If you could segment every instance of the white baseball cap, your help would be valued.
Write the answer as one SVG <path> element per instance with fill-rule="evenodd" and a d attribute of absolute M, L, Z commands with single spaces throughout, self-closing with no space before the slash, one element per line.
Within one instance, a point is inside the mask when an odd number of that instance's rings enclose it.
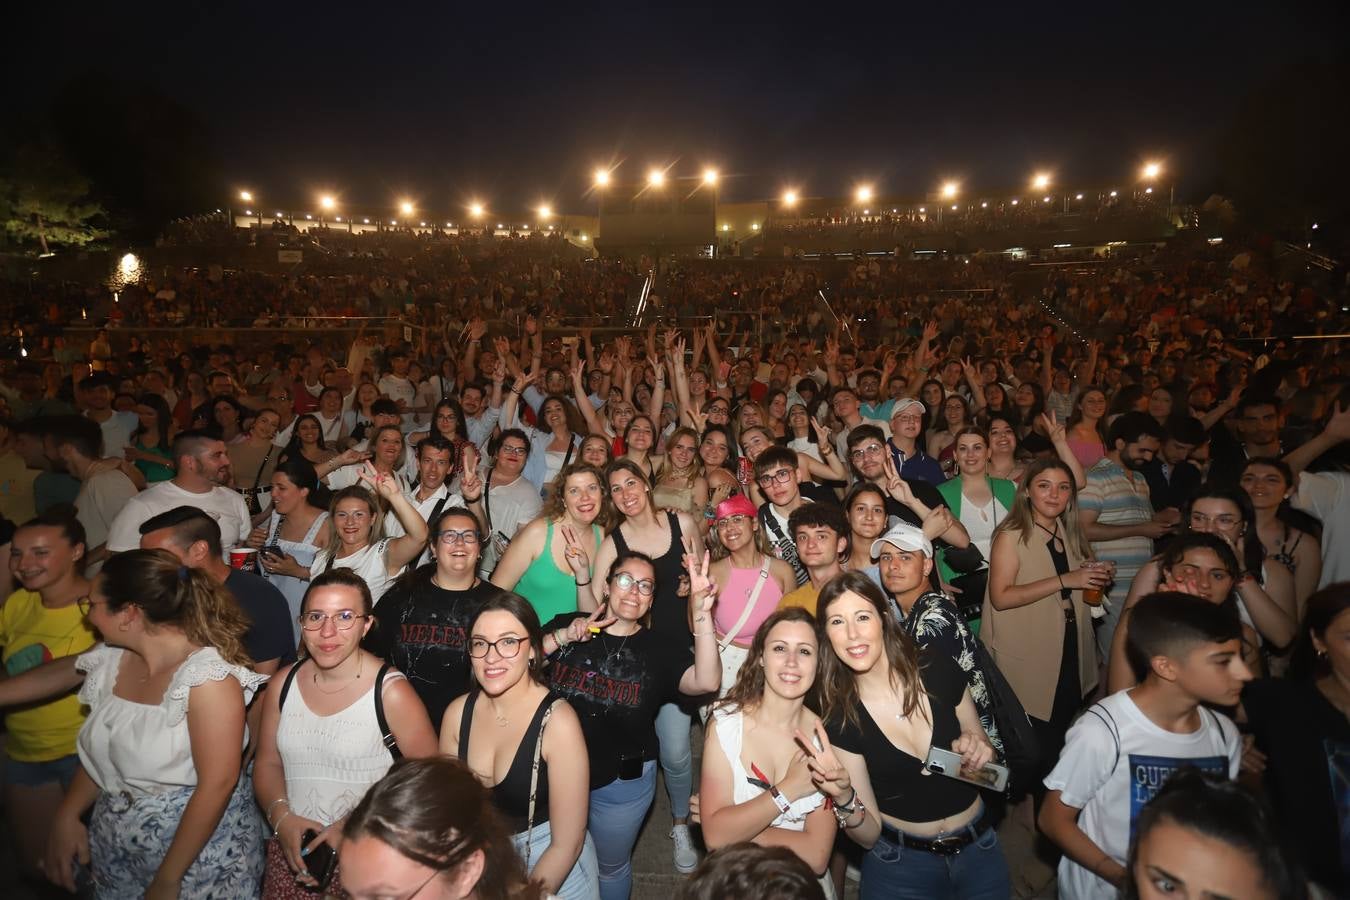
<path fill-rule="evenodd" d="M 910 524 L 902 522 L 893 526 L 872 543 L 870 552 L 872 557 L 877 557 L 881 548 L 884 544 L 889 544 L 899 549 L 912 552 L 921 550 L 927 557 L 932 558 L 934 553 L 931 541 L 925 537 L 921 529 Z"/>

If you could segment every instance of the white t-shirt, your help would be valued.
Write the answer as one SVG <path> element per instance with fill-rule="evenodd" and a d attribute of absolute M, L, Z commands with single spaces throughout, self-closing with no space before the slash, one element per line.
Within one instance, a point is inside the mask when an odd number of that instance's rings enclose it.
<path fill-rule="evenodd" d="M 377 385 L 381 393 L 396 402 L 402 400 L 409 411 L 415 404 L 417 389 L 408 378 L 389 373 L 382 376 Z M 402 424 L 406 428 L 412 427 L 415 423 L 415 415 L 411 412 L 404 412 Z"/>
<path fill-rule="evenodd" d="M 182 506 L 190 506 L 203 510 L 220 525 L 222 552 L 227 555 L 230 549 L 245 542 L 251 532 L 251 520 L 242 495 L 225 487 L 216 486 L 206 493 L 188 492 L 169 480 L 154 485 L 129 500 L 113 522 L 108 535 L 107 544 L 109 552 L 118 553 L 140 548 L 140 525 L 157 514 Z"/>
<path fill-rule="evenodd" d="M 1350 580 L 1350 474 L 1342 472 L 1304 472 L 1299 477 L 1297 491 L 1293 499 L 1293 506 L 1319 518 L 1324 526 L 1321 544 L 1323 556 L 1319 589 L 1334 583 Z"/>
<path fill-rule="evenodd" d="M 110 527 L 127 502 L 137 495 L 137 488 L 121 470 L 111 470 L 98 473 L 83 481 L 75 502 L 78 520 L 85 530 L 87 546 L 92 549 L 104 544 L 108 537 Z M 97 574 L 98 569 L 91 566 L 90 576 Z"/>
<path fill-rule="evenodd" d="M 485 502 L 492 533 L 500 532 L 508 539 L 514 538 L 519 529 L 539 515 L 542 503 L 539 491 L 523 474 L 508 484 L 494 484 Z"/>
<path fill-rule="evenodd" d="M 128 411 L 113 411 L 111 416 L 105 421 L 98 423 L 102 432 L 103 446 L 102 456 L 107 457 L 121 457 L 126 447 L 132 445 L 131 434 L 139 426 L 139 419 L 136 414 Z"/>
<path fill-rule="evenodd" d="M 1071 726 L 1060 759 L 1044 783 L 1049 790 L 1060 790 L 1062 803 L 1081 810 L 1077 826 L 1116 862 L 1125 865 L 1136 816 L 1172 773 L 1186 765 L 1206 772 L 1237 777 L 1242 745 L 1237 727 L 1228 717 L 1200 707 L 1201 727 L 1190 735 L 1168 732 L 1151 721 L 1136 705 L 1126 689 L 1096 703 Z M 1064 900 L 1115 900 L 1119 890 L 1064 856 L 1058 870 L 1059 896 Z"/>
<path fill-rule="evenodd" d="M 843 428 L 835 437 L 835 449 L 840 459 L 846 462 L 849 458 L 848 439 L 854 429 L 863 425 L 871 425 L 879 428 L 883 432 L 884 440 L 890 440 L 891 432 L 889 422 L 864 417 L 857 425 Z"/>

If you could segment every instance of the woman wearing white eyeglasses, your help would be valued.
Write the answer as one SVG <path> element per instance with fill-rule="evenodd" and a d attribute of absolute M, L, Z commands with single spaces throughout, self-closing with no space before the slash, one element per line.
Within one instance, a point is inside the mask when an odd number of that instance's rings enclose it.
<path fill-rule="evenodd" d="M 659 592 L 657 567 L 649 555 L 628 549 L 616 557 L 600 583 L 601 608 L 589 617 L 562 616 L 545 625 L 544 651 L 553 651 L 547 673 L 553 693 L 567 700 L 580 718 L 588 752 L 590 783 L 588 828 L 597 854 L 601 900 L 628 900 L 631 888 L 631 853 L 640 828 L 654 799 L 658 753 L 658 711 L 681 696 L 697 696 L 718 690 L 722 673 L 711 612 L 718 586 L 709 578 L 707 555 L 699 566 L 689 555 L 684 560 L 690 583 L 694 648 L 650 625 L 654 598 Z"/>
<path fill-rule="evenodd" d="M 365 581 L 351 570 L 339 568 L 316 576 L 302 600 L 300 619 L 305 656 L 300 662 L 276 672 L 275 683 L 280 688 L 266 692 L 253 778 L 254 792 L 274 835 L 268 844 L 263 896 L 268 899 L 313 897 L 315 886 L 336 893 L 337 879 L 320 887 L 309 874 L 304 857 L 324 843 L 340 853 L 344 820 L 368 788 L 384 775 L 398 756 L 427 757 L 437 753 L 436 737 L 424 707 L 405 677 L 359 645 L 373 624 L 371 592 Z M 301 838 L 307 830 L 318 834 L 306 844 Z"/>

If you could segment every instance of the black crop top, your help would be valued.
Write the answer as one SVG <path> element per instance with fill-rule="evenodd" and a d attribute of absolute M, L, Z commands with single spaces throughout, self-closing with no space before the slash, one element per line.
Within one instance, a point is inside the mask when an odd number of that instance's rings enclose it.
<path fill-rule="evenodd" d="M 827 733 L 832 743 L 839 748 L 862 756 L 866 761 L 873 790 L 882 813 L 911 822 L 930 822 L 960 813 L 970 807 L 979 792 L 974 786 L 945 776 L 927 773 L 922 761 L 899 749 L 884 735 L 862 703 L 857 703 L 858 725 L 847 725 L 841 716 L 833 716 L 826 724 Z M 961 734 L 956 711 L 967 685 L 965 677 L 953 661 L 937 655 L 925 654 L 922 660 L 922 682 L 928 694 L 933 720 L 932 746 L 948 749 Z"/>
<path fill-rule="evenodd" d="M 529 805 L 532 765 L 543 716 L 550 706 L 559 698 L 550 692 L 541 702 L 521 740 L 506 776 L 496 785 L 491 786 L 492 803 L 505 819 L 513 835 L 525 831 L 529 823 Z M 535 795 L 536 799 L 533 825 L 549 822 L 548 764 L 541 758 Z M 474 707 L 480 691 L 476 690 L 468 695 L 461 718 L 459 738 L 459 758 L 467 764 L 470 733 Z"/>

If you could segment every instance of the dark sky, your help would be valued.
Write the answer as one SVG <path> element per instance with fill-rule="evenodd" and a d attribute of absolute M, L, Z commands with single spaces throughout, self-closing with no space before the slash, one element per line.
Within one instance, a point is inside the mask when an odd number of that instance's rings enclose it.
<path fill-rule="evenodd" d="M 542 200 L 580 211 L 592 168 L 615 160 L 634 176 L 659 162 L 691 175 L 710 162 L 727 175 L 722 195 L 734 200 L 775 196 L 785 183 L 799 186 L 804 196 L 840 195 L 864 179 L 884 194 L 922 194 L 950 176 L 975 191 L 1021 186 L 1034 168 L 1055 170 L 1059 183 L 1103 184 L 1127 177 L 1145 157 L 1163 157 L 1182 183 L 1203 183 L 1213 170 L 1212 144 L 1245 91 L 1284 64 L 1344 54 L 1347 17 L 1332 3 L 1232 3 L 922 4 L 896 2 L 872 8 L 839 3 L 668 7 L 442 2 L 419 8 L 371 0 L 358 4 L 113 4 L 82 12 L 76 4 L 42 12 L 27 4 L 11 34 L 7 94 L 39 110 L 69 67 L 109 67 L 120 77 L 148 81 L 196 113 L 207 125 L 228 182 L 292 204 L 330 187 L 348 204 L 374 207 L 410 195 L 422 208 L 452 210 L 477 195 L 498 209 L 531 207 Z"/>

